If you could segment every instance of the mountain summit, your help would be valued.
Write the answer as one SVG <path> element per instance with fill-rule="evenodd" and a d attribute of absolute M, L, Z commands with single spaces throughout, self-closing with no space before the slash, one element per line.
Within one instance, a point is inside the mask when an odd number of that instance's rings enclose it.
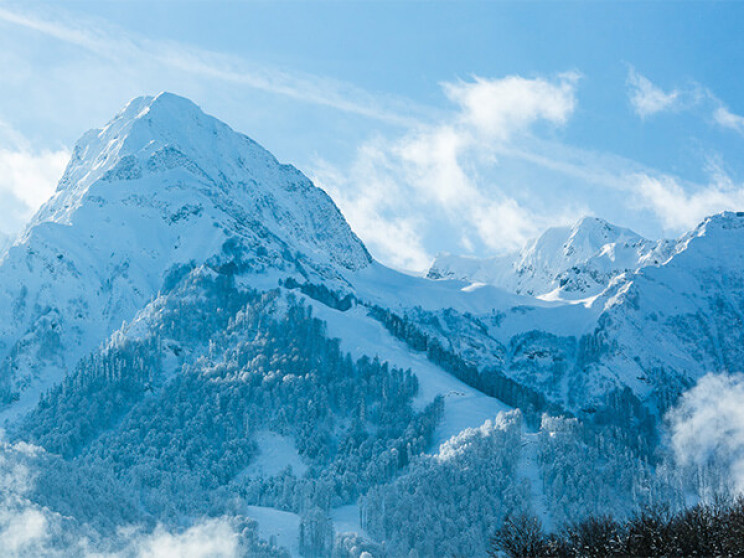
<path fill-rule="evenodd" d="M 210 206 L 225 216 L 218 220 L 236 230 L 257 225 L 287 244 L 287 248 L 317 261 L 340 265 L 348 269 L 361 269 L 372 260 L 362 243 L 351 230 L 330 198 L 294 167 L 280 164 L 270 153 L 246 136 L 238 133 L 222 122 L 206 114 L 190 100 L 170 93 L 162 93 L 154 97 L 141 97 L 133 100 L 104 128 L 87 132 L 76 144 L 72 157 L 54 196 L 32 221 L 32 225 L 46 221 L 68 224 L 86 199 L 96 205 L 115 200 L 129 204 L 136 195 L 142 202 L 160 206 L 164 215 L 170 209 L 172 218 L 190 204 L 205 209 Z M 174 197 L 185 201 L 180 208 Z"/>

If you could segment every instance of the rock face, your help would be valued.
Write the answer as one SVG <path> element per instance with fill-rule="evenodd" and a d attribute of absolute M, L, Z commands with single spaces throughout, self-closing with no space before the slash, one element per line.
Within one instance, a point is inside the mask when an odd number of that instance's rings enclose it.
<path fill-rule="evenodd" d="M 19 242 L 0 260 L 0 315 L 10 317 L 0 323 L 0 372 L 3 401 L 15 400 L 29 387 L 49 387 L 83 355 L 92 350 L 125 320 L 129 320 L 159 291 L 168 272 L 179 266 L 228 265 L 255 272 L 277 271 L 332 280 L 342 271 L 363 269 L 372 261 L 363 244 L 350 229 L 331 199 L 294 167 L 281 164 L 258 144 L 204 113 L 189 100 L 164 92 L 156 97 L 136 98 L 104 128 L 87 132 L 79 142 L 54 195 L 33 218 Z"/>

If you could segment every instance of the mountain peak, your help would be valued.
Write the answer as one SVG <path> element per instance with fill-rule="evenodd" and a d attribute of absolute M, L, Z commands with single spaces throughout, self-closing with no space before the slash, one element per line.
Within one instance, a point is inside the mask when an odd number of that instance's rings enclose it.
<path fill-rule="evenodd" d="M 696 233 L 699 235 L 710 229 L 722 229 L 726 230 L 731 229 L 739 229 L 744 228 L 744 211 L 724 211 L 707 217 L 696 229 Z"/>
<path fill-rule="evenodd" d="M 130 206 L 134 203 L 159 209 L 167 224 L 187 207 L 212 209 L 208 219 L 217 229 L 227 231 L 252 230 L 251 235 L 272 236 L 291 254 L 300 254 L 320 264 L 339 264 L 348 269 L 360 269 L 372 261 L 362 243 L 351 230 L 333 201 L 293 166 L 281 164 L 263 147 L 219 120 L 205 113 L 193 101 L 168 92 L 132 99 L 106 126 L 88 132 L 77 142 L 70 161 L 54 195 L 32 220 L 29 229 L 42 222 L 69 224 L 81 219 L 79 210 L 85 207 L 86 220 L 97 222 L 104 214 L 96 208 Z"/>
<path fill-rule="evenodd" d="M 615 225 L 601 218 L 592 216 L 585 216 L 575 223 L 571 228 L 569 237 L 566 242 L 566 246 L 576 245 L 578 243 L 585 243 L 587 249 L 594 252 L 609 243 L 624 242 L 636 242 L 646 240 L 632 230 Z"/>
<path fill-rule="evenodd" d="M 121 178 L 130 179 L 142 176 L 143 166 L 151 169 L 158 166 L 156 161 L 150 161 L 153 155 L 166 149 L 172 153 L 177 152 L 201 167 L 203 171 L 210 170 L 218 174 L 231 170 L 235 175 L 235 162 L 248 151 L 252 152 L 253 157 L 278 164 L 270 154 L 247 137 L 234 131 L 224 123 L 206 114 L 192 101 L 171 93 L 161 93 L 155 96 L 144 96 L 133 99 L 108 123 L 102 128 L 89 131 L 76 143 L 71 160 L 58 187 L 58 191 L 73 189 L 84 190 L 98 180 L 117 174 Z"/>

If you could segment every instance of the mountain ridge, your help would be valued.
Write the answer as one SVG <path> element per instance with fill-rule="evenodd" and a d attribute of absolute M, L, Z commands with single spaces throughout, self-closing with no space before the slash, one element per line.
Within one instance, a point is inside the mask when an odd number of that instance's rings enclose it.
<path fill-rule="evenodd" d="M 597 217 L 584 217 L 569 227 L 552 227 L 536 238 L 527 242 L 521 250 L 507 255 L 488 258 L 476 258 L 448 255 L 440 255 L 435 259 L 426 275 L 432 279 L 451 278 L 494 285 L 517 293 L 559 300 L 577 300 L 599 294 L 615 276 L 648 265 L 657 265 L 669 257 L 673 241 L 651 241 L 626 228 L 619 227 Z"/>

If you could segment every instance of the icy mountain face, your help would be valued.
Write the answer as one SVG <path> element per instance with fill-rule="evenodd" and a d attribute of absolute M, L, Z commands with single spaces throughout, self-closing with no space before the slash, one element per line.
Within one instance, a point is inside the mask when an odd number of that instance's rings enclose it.
<path fill-rule="evenodd" d="M 627 229 L 615 226 L 601 219 L 587 216 L 571 227 L 557 227 L 549 229 L 538 238 L 530 242 L 518 253 L 494 258 L 482 259 L 446 255 L 438 256 L 426 276 L 433 279 L 448 278 L 495 285 L 519 294 L 566 300 L 577 300 L 598 294 L 607 287 L 612 278 L 620 274 L 633 271 L 645 265 L 657 265 L 667 258 L 671 245 L 667 242 L 652 242 Z"/>
<path fill-rule="evenodd" d="M 204 263 L 236 273 L 259 273 L 279 270 L 285 274 L 334 281 L 344 271 L 363 269 L 372 259 L 329 197 L 296 169 L 279 163 L 259 145 L 203 112 L 190 101 L 168 93 L 135 99 L 103 129 L 89 131 L 78 143 L 54 196 L 41 208 L 16 244 L 0 262 L 0 314 L 10 318 L 0 323 L 0 389 L 5 403 L 19 398 L 30 386 L 49 386 L 125 320 L 130 320 L 178 272 Z"/>
<path fill-rule="evenodd" d="M 213 206 L 222 222 L 237 230 L 260 223 L 266 230 L 261 233 L 273 235 L 285 242 L 288 249 L 301 254 L 312 262 L 335 264 L 351 270 L 364 268 L 371 260 L 363 245 L 350 229 L 330 198 L 292 166 L 279 164 L 270 153 L 248 138 L 216 119 L 205 114 L 189 100 L 164 92 L 154 98 L 143 97 L 134 100 L 103 129 L 90 131 L 79 141 L 54 197 L 44 206 L 33 220 L 31 226 L 48 221 L 63 224 L 71 224 L 78 209 L 85 205 L 116 201 L 133 204 L 161 205 L 161 211 L 174 210 L 170 215 L 171 222 L 189 218 L 203 206 L 176 205 L 174 198 L 200 197 Z M 164 199 L 152 198 L 162 190 L 173 192 Z"/>
<path fill-rule="evenodd" d="M 672 256 L 663 266 L 642 268 L 636 273 L 622 278 L 595 302 L 604 308 L 595 335 L 612 343 L 612 348 L 599 362 L 606 374 L 618 376 L 636 393 L 663 411 L 674 402 L 678 394 L 709 372 L 741 372 L 744 355 L 744 225 L 744 213 L 725 212 L 708 218 L 692 232 L 682 237 L 674 247 Z"/>

